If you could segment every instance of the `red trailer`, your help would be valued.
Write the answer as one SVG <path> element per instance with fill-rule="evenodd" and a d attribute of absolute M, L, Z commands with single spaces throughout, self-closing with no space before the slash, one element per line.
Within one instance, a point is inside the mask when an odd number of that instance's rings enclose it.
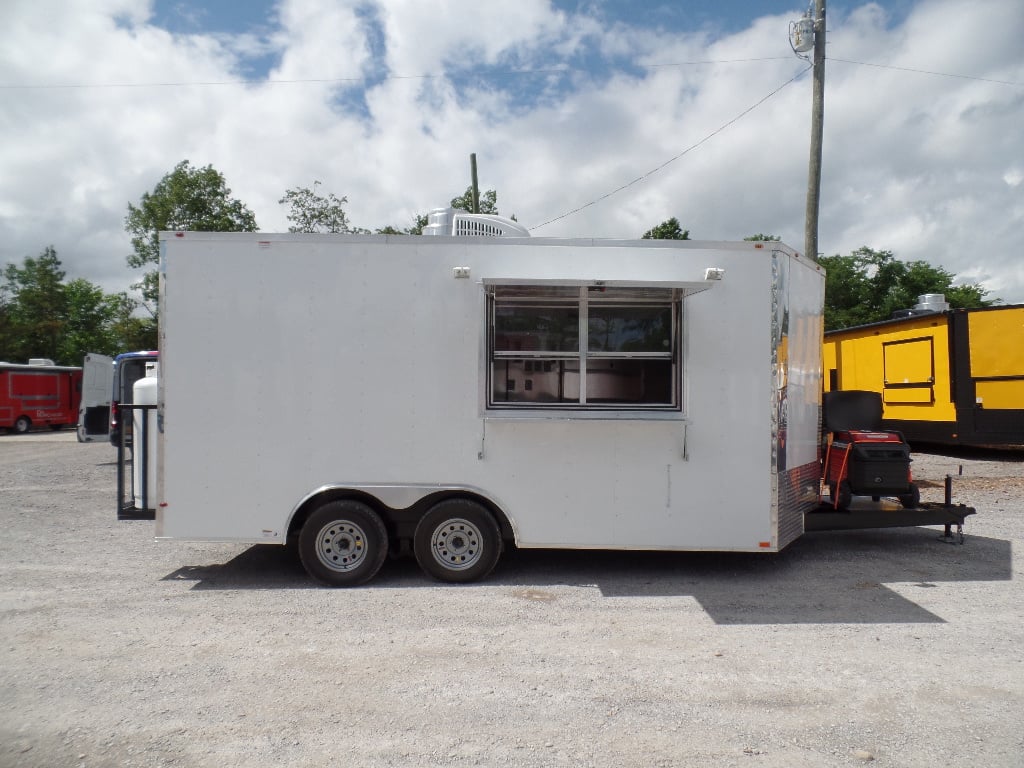
<path fill-rule="evenodd" d="M 53 429 L 76 425 L 82 385 L 82 369 L 78 367 L 52 365 L 52 360 L 31 360 L 27 365 L 22 364 L 0 363 L 0 428 L 22 433 L 29 431 L 33 427 L 48 426 Z"/>

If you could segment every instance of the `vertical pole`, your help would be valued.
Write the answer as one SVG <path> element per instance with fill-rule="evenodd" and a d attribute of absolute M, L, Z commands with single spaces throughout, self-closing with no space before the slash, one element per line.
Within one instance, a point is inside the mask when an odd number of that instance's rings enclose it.
<path fill-rule="evenodd" d="M 479 213 L 479 192 L 476 156 L 473 152 L 470 157 L 471 163 L 472 195 L 472 213 L 476 214 Z"/>
<path fill-rule="evenodd" d="M 141 429 L 142 444 L 133 446 L 133 462 L 136 457 L 141 458 L 142 468 L 140 476 L 141 494 L 142 504 L 135 507 L 145 510 L 150 509 L 148 481 L 148 468 L 149 462 L 148 447 L 149 406 L 136 406 L 142 410 L 132 410 L 133 414 L 137 412 L 142 414 Z"/>
<path fill-rule="evenodd" d="M 117 445 L 117 519 L 121 521 L 125 508 L 124 502 L 125 496 L 125 465 L 126 457 L 125 453 L 123 420 L 125 411 L 120 409 L 119 416 L 121 423 L 120 436 Z"/>
<path fill-rule="evenodd" d="M 815 0 L 813 78 L 810 152 L 805 220 L 805 255 L 817 260 L 818 252 L 818 224 L 820 201 L 823 131 L 825 61 L 826 43 L 826 0 Z"/>

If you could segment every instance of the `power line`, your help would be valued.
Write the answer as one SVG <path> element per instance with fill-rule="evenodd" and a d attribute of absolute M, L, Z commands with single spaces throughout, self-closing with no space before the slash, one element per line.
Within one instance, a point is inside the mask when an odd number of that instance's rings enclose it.
<path fill-rule="evenodd" d="M 579 207 L 536 226 L 530 230 L 533 231 L 590 207 L 647 178 L 704 143 L 740 119 L 813 68 L 809 66 L 746 110 L 679 154 L 639 177 Z M 868 63 L 829 57 L 828 60 L 850 64 L 936 76 L 949 77 L 1013 86 L 1020 86 L 1024 83 L 917 69 L 912 68 Z M 707 63 L 725 63 L 723 62 L 689 62 L 690 64 Z M 659 65 L 648 65 L 654 67 Z"/>
<path fill-rule="evenodd" d="M 869 67 L 936 76 L 986 82 L 995 84 L 1022 87 L 1024 83 L 951 73 L 926 70 L 900 66 L 879 64 L 836 58 L 829 56 L 828 61 L 833 62 L 837 62 Z"/>
<path fill-rule="evenodd" d="M 244 78 L 231 80 L 99 83 L 11 84 L 0 84 L 0 90 L 31 90 L 153 88 L 208 87 L 239 86 L 363 83 L 368 82 L 366 76 L 343 78 L 250 79 Z M 935 76 L 970 80 L 1017 87 L 1024 86 L 1022 82 L 1004 80 L 891 65 L 828 57 L 830 61 L 868 67 Z M 783 60 L 790 60 L 790 56 L 709 60 L 697 60 L 631 65 L 638 69 L 650 70 L 699 66 L 754 63 Z M 497 70 L 489 72 L 473 71 L 472 76 L 480 78 L 559 74 L 564 75 L 587 70 L 576 67 L 553 67 L 549 68 Z M 374 82 L 394 80 L 423 80 L 460 77 L 458 73 L 427 73 L 410 75 L 396 74 L 382 76 Z"/>
<path fill-rule="evenodd" d="M 246 79 L 199 81 L 180 81 L 125 83 L 0 84 L 0 90 L 41 90 L 131 88 L 198 87 L 318 84 L 347 83 L 368 83 L 367 77 L 359 77 L 278 79 Z M 701 60 L 631 65 L 638 69 L 649 69 L 745 63 L 754 63 L 789 59 L 791 57 L 765 57 L 721 60 Z M 497 70 L 489 72 L 472 72 L 472 76 L 480 78 L 491 77 L 562 74 L 570 74 L 587 70 L 576 67 L 553 67 L 548 68 Z M 441 74 L 428 73 L 408 75 L 393 74 L 374 79 L 374 83 L 393 80 L 423 80 L 461 77 L 460 73 L 447 73 Z"/>
<path fill-rule="evenodd" d="M 579 212 L 604 200 L 646 179 L 692 151 L 740 120 L 752 111 L 801 77 L 813 67 L 808 66 L 755 103 L 710 133 L 675 156 L 665 161 L 657 167 L 605 194 L 585 204 L 531 228 L 531 232 Z"/>

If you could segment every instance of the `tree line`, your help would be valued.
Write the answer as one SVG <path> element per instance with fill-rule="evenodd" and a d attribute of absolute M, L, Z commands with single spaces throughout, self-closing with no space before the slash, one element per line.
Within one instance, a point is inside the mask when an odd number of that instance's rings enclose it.
<path fill-rule="evenodd" d="M 38 256 L 25 258 L 21 264 L 7 264 L 0 275 L 0 361 L 24 363 L 35 357 L 49 358 L 62 365 L 80 365 L 87 351 L 112 355 L 122 351 L 155 348 L 155 326 L 151 318 L 136 316 L 140 303 L 125 292 L 108 294 L 87 280 L 79 278 L 68 281 L 54 247 L 47 247 Z"/>
<path fill-rule="evenodd" d="M 0 275 L 0 361 L 23 362 L 32 357 L 45 357 L 66 365 L 79 365 L 87 351 L 111 355 L 130 350 L 156 348 L 159 246 L 158 233 L 166 230 L 258 232 L 256 217 L 246 204 L 233 197 L 223 175 L 211 166 L 195 168 L 185 159 L 140 198 L 138 205 L 129 203 L 124 226 L 133 246 L 126 263 L 132 269 L 148 269 L 133 288 L 139 295 L 104 293 L 101 288 L 81 278 L 68 281 L 55 249 L 48 245 L 37 257 L 26 256 L 21 264 L 8 263 Z M 954 285 L 956 274 L 924 261 L 903 262 L 892 251 L 861 248 L 848 255 L 824 256 L 817 260 L 827 271 L 824 314 L 826 331 L 888 319 L 895 310 L 912 307 L 921 293 L 942 293 L 953 308 L 989 306 L 994 303 L 979 284 Z M 408 227 L 388 225 L 371 230 L 353 225 L 344 209 L 348 198 L 319 190 L 319 180 L 311 187 L 288 188 L 278 203 L 288 207 L 289 232 L 420 235 L 427 222 L 426 214 L 416 215 Z M 646 231 L 641 238 L 689 240 L 689 233 L 674 216 Z M 498 214 L 497 193 L 489 189 L 479 198 L 480 213 Z M 472 188 L 450 200 L 451 207 L 472 210 Z M 778 241 L 777 235 L 755 234 L 746 240 Z"/>

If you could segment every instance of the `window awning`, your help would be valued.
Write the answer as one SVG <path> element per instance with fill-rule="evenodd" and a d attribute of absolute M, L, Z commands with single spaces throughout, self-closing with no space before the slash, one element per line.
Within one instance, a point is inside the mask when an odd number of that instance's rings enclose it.
<path fill-rule="evenodd" d="M 485 287 L 498 286 L 549 286 L 611 288 L 656 289 L 677 290 L 683 298 L 705 291 L 713 287 L 717 280 L 683 281 L 621 280 L 582 279 L 578 278 L 541 278 L 484 277 L 481 282 Z"/>

